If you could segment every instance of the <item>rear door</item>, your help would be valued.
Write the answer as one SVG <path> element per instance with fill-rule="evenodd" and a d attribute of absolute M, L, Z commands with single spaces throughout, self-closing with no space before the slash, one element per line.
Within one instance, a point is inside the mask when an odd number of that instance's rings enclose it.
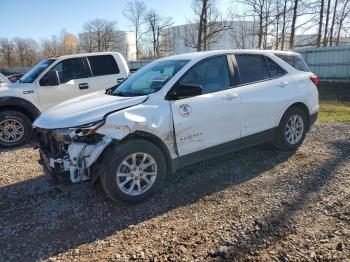
<path fill-rule="evenodd" d="M 239 91 L 241 100 L 242 124 L 242 137 L 261 132 L 275 127 L 281 114 L 286 107 L 293 96 L 293 89 L 291 85 L 291 78 L 284 69 L 283 69 L 269 57 L 263 55 L 253 54 L 236 54 L 235 57 L 239 71 L 240 77 Z"/>
<path fill-rule="evenodd" d="M 88 88 L 91 74 L 89 69 L 83 58 L 79 57 L 62 60 L 55 65 L 48 71 L 56 71 L 59 77 L 59 85 L 55 86 L 40 86 L 40 81 L 38 81 L 38 85 L 37 89 L 39 98 L 42 106 L 42 112 L 60 103 L 72 98 L 83 95 L 89 92 Z"/>
<path fill-rule="evenodd" d="M 112 55 L 97 55 L 93 56 L 87 56 L 87 60 L 91 68 L 92 76 L 90 79 L 90 84 L 89 88 L 92 92 L 101 90 L 105 90 L 115 86 L 118 82 L 120 80 L 125 77 L 121 72 L 115 59 Z"/>
<path fill-rule="evenodd" d="M 199 62 L 187 71 L 177 84 L 183 83 L 183 85 L 201 85 L 203 88 L 203 94 L 198 96 L 181 99 L 173 101 L 170 101 L 172 110 L 176 138 L 177 148 L 180 156 L 185 155 L 228 142 L 240 138 L 240 107 L 239 96 L 236 88 L 232 88 L 232 83 L 230 77 L 230 67 L 226 55 L 222 55 L 205 59 Z"/>

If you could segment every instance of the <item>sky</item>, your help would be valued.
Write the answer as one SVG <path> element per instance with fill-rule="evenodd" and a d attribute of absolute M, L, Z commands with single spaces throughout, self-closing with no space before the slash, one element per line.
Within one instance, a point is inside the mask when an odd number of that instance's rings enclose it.
<path fill-rule="evenodd" d="M 62 29 L 75 34 L 82 32 L 84 23 L 89 20 L 96 18 L 101 18 L 116 21 L 118 29 L 127 30 L 131 29 L 127 20 L 123 17 L 122 12 L 126 5 L 127 0 L 55 0 L 51 1 L 35 0 L 0 0 L 0 37 L 5 37 L 12 38 L 17 36 L 25 38 L 29 37 L 39 41 L 44 38 L 48 38 L 59 33 Z M 184 24 L 192 17 L 191 0 L 144 0 L 147 8 L 156 10 L 164 16 L 172 16 L 176 25 Z M 230 0 L 217 0 L 218 8 L 223 11 L 229 6 Z"/>

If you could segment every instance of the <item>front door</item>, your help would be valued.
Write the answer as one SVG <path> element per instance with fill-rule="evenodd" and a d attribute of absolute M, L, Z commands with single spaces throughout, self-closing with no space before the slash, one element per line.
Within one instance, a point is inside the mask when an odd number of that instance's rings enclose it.
<path fill-rule="evenodd" d="M 198 96 L 171 101 L 175 133 L 178 152 L 180 156 L 182 156 L 231 141 L 240 138 L 240 98 L 236 88 L 231 88 L 230 73 L 227 57 L 223 55 L 210 58 L 201 61 L 188 70 L 188 72 L 178 81 L 177 85 L 194 85 L 201 85 L 203 88 L 203 94 Z"/>
<path fill-rule="evenodd" d="M 56 71 L 59 77 L 59 85 L 55 86 L 40 86 L 40 81 L 38 81 L 37 87 L 39 99 L 42 106 L 42 112 L 56 105 L 69 99 L 83 95 L 92 92 L 89 88 L 89 78 L 91 75 L 83 59 L 81 58 L 69 58 L 71 59 L 66 59 L 58 63 L 51 68 L 50 71 Z"/>

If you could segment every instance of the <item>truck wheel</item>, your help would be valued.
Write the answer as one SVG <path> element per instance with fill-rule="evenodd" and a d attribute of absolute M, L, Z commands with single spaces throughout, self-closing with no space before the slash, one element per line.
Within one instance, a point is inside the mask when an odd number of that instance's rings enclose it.
<path fill-rule="evenodd" d="M 101 186 L 109 197 L 116 201 L 119 199 L 129 202 L 141 202 L 152 195 L 161 188 L 166 174 L 166 163 L 164 155 L 158 147 L 147 141 L 140 139 L 133 139 L 114 146 L 107 149 L 103 156 L 103 164 L 106 165 L 105 172 L 100 178 Z"/>
<path fill-rule="evenodd" d="M 287 151 L 292 151 L 297 149 L 303 142 L 305 138 L 307 129 L 307 119 L 304 111 L 297 107 L 292 107 L 286 111 L 281 120 L 277 130 L 277 135 L 274 144 L 279 149 Z"/>
<path fill-rule="evenodd" d="M 20 112 L 11 110 L 0 111 L 0 147 L 7 148 L 11 148 L 20 146 L 26 143 L 31 140 L 33 130 L 32 128 L 32 124 L 30 120 L 27 116 Z"/>

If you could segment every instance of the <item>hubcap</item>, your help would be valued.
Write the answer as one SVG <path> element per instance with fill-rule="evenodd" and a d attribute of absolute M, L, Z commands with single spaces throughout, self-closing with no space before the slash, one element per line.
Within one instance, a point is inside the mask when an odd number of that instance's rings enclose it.
<path fill-rule="evenodd" d="M 293 115 L 288 119 L 287 124 L 285 128 L 285 136 L 288 143 L 293 144 L 297 144 L 301 139 L 303 135 L 304 129 L 304 122 L 301 116 L 299 115 Z"/>
<path fill-rule="evenodd" d="M 152 156 L 146 153 L 139 152 L 128 156 L 122 162 L 119 166 L 117 172 L 116 178 L 119 189 L 125 194 L 134 196 L 143 194 L 144 193 L 151 188 L 155 181 L 157 176 L 157 166 L 156 162 Z"/>
<path fill-rule="evenodd" d="M 7 119 L 1 122 L 0 123 L 0 139 L 2 142 L 9 143 L 13 143 L 17 142 L 23 137 L 24 133 L 24 128 L 22 123 L 17 120 L 13 119 Z"/>

